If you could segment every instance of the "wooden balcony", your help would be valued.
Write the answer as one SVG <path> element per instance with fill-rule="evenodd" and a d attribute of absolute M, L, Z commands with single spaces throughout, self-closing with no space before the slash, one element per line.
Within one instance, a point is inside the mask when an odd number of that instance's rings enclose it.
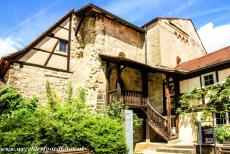
<path fill-rule="evenodd" d="M 147 98 L 144 97 L 144 93 L 142 91 L 126 90 L 122 90 L 120 94 L 119 94 L 117 90 L 112 90 L 108 92 L 108 99 L 109 103 L 112 103 L 113 100 L 118 100 L 118 98 L 120 98 L 120 102 L 121 100 L 123 106 L 128 106 L 132 108 L 146 108 L 147 106 Z"/>

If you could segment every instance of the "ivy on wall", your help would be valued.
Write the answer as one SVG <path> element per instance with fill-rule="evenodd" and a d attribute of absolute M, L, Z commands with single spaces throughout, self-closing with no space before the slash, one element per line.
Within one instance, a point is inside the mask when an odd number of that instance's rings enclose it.
<path fill-rule="evenodd" d="M 205 121 L 212 113 L 217 111 L 223 114 L 230 111 L 230 77 L 228 77 L 225 82 L 221 83 L 216 83 L 213 85 L 209 86 L 199 89 L 195 89 L 191 91 L 187 92 L 180 96 L 178 102 L 180 106 L 181 107 L 177 108 L 176 113 L 182 115 L 186 113 L 197 112 L 201 111 L 202 113 L 201 120 Z M 204 103 L 199 103 L 202 102 Z"/>

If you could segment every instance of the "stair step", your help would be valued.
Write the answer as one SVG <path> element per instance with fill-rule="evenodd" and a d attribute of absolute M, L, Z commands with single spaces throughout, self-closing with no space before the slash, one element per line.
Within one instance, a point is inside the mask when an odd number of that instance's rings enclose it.
<path fill-rule="evenodd" d="M 169 148 L 173 148 L 186 149 L 191 149 L 191 150 L 195 149 L 195 146 L 193 145 L 179 144 L 168 144 L 167 147 Z"/>
<path fill-rule="evenodd" d="M 167 153 L 165 152 L 170 153 L 174 153 L 189 154 L 195 154 L 195 150 L 193 149 L 189 149 L 175 148 L 159 148 L 155 150 L 158 152 L 162 152 Z"/>

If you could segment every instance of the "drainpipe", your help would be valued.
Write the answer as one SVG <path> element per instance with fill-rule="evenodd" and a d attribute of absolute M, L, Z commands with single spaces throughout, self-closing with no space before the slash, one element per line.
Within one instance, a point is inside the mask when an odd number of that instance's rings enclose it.
<path fill-rule="evenodd" d="M 147 64 L 147 27 L 145 27 L 145 64 Z"/>

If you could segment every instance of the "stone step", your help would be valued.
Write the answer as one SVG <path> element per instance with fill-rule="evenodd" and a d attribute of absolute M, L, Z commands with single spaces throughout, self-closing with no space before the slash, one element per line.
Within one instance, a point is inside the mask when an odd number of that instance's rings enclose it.
<path fill-rule="evenodd" d="M 159 148 L 155 150 L 157 151 L 155 152 L 171 153 L 169 154 L 173 153 L 188 154 L 195 154 L 195 149 L 189 149 L 175 148 Z"/>
<path fill-rule="evenodd" d="M 195 149 L 195 146 L 190 144 L 168 144 L 167 147 L 170 148 L 174 148 L 187 149 Z"/>

